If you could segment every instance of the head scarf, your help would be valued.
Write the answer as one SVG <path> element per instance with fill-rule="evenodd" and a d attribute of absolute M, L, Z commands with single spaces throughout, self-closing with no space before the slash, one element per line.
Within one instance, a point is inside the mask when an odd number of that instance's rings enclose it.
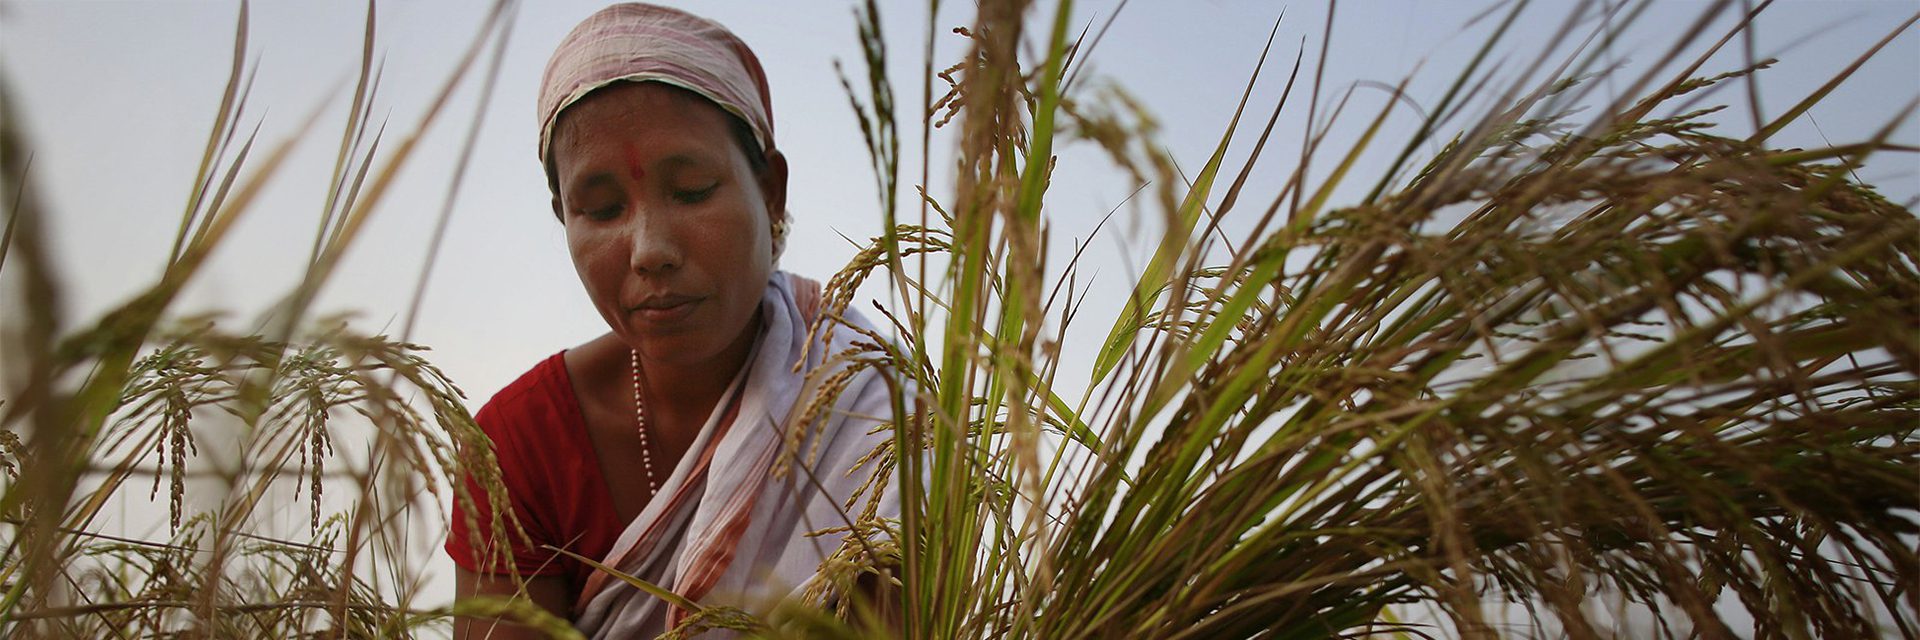
<path fill-rule="evenodd" d="M 554 126 L 561 112 L 593 91 L 617 82 L 660 82 L 697 93 L 748 125 L 763 153 L 775 149 L 770 95 L 766 76 L 756 56 L 741 39 L 718 23 L 676 9 L 640 3 L 623 3 L 606 7 L 583 20 L 560 42 L 545 68 L 538 100 L 540 124 L 539 158 L 551 173 L 550 150 Z M 788 215 L 778 211 L 773 231 L 775 258 L 782 253 Z"/>

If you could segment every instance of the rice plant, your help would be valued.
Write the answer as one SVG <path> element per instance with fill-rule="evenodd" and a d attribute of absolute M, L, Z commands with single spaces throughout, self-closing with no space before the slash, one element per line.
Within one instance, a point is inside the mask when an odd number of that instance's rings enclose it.
<path fill-rule="evenodd" d="M 272 311 L 252 328 L 234 329 L 226 318 L 175 316 L 169 307 L 304 136 L 286 140 L 259 154 L 243 122 L 249 119 L 248 6 L 240 3 L 231 71 L 168 261 L 151 286 L 108 315 L 75 323 L 57 316 L 62 283 L 44 253 L 43 212 L 30 178 L 31 148 L 12 111 L 0 103 L 0 165 L 10 206 L 0 265 L 22 283 L 23 329 L 9 349 L 26 375 L 0 406 L 0 450 L 6 472 L 0 517 L 0 633 L 18 638 L 205 637 L 412 637 L 424 630 L 444 629 L 451 613 L 469 611 L 505 615 L 565 631 L 564 623 L 529 607 L 486 599 L 448 607 L 421 591 L 423 567 L 411 566 L 405 536 L 422 510 L 441 520 L 438 497 L 470 500 L 467 485 L 443 480 L 469 473 L 485 491 L 501 492 L 490 448 L 453 382 L 406 340 L 358 332 L 342 318 L 312 318 L 311 303 L 450 96 L 485 52 L 498 59 L 508 5 L 497 4 L 426 115 L 394 143 L 374 114 L 379 75 L 373 62 L 374 21 L 369 7 L 361 64 L 306 274 Z M 138 495 L 157 502 L 163 485 L 168 495 L 164 532 L 154 537 L 108 535 L 103 508 Z M 275 511 L 305 500 L 308 520 L 292 530 L 276 525 Z M 218 465 L 198 455 L 209 445 L 238 452 L 238 465 Z M 326 112 L 317 110 L 305 119 L 307 130 Z"/>
<path fill-rule="evenodd" d="M 887 467 L 896 470 L 903 517 L 857 525 L 895 533 L 884 554 L 849 544 L 843 561 L 898 585 L 898 620 L 861 615 L 852 568 L 814 600 L 903 637 L 1163 638 L 1429 636 L 1913 637 L 1918 632 L 1916 428 L 1920 428 L 1920 219 L 1850 175 L 1869 154 L 1915 152 L 1884 141 L 1913 105 L 1876 138 L 1815 149 L 1771 149 L 1768 139 L 1827 95 L 1853 68 L 1746 136 L 1717 135 L 1707 101 L 1770 64 L 1707 74 L 1704 62 L 1750 23 L 1728 2 L 1709 8 L 1688 37 L 1715 43 L 1701 58 L 1625 80 L 1634 92 L 1575 118 L 1605 66 L 1595 47 L 1541 60 L 1514 80 L 1478 66 L 1499 43 L 1498 30 L 1406 141 L 1375 138 L 1396 105 L 1356 116 L 1333 99 L 1334 115 L 1368 123 L 1358 140 L 1329 141 L 1308 130 L 1308 154 L 1291 167 L 1260 158 L 1279 114 L 1322 88 L 1295 56 L 1278 103 L 1249 112 L 1245 99 L 1210 159 L 1192 176 L 1180 175 L 1124 95 L 1103 101 L 1062 92 L 1089 40 L 1072 32 L 1070 1 L 1029 25 L 1029 2 L 983 2 L 945 96 L 922 95 L 922 139 L 950 117 L 959 148 L 953 193 L 917 198 L 828 287 L 827 300 L 843 310 L 868 278 L 896 293 L 899 341 L 874 340 L 870 356 L 899 378 L 900 409 Z M 1165 232 L 1117 318 L 1084 318 L 1074 259 L 1049 254 L 1046 201 L 1057 146 L 1096 143 L 1141 186 Z M 896 111 L 883 74 L 853 95 L 889 208 L 899 179 Z M 1628 2 L 1595 26 L 1570 19 L 1562 37 L 1608 42 L 1646 7 Z M 1090 371 L 1059 356 L 1068 336 L 1105 336 Z M 1398 156 L 1378 178 L 1356 175 L 1354 158 L 1380 144 Z M 870 70 L 884 67 L 872 2 L 861 15 Z M 1276 194 L 1244 189 L 1257 169 L 1290 177 Z M 1219 221 L 1232 214 L 1257 220 L 1248 236 L 1224 240 Z M 1373 185 L 1361 202 L 1334 203 L 1335 187 L 1359 179 Z M 1507 3 L 1489 18 L 1507 25 L 1528 3 Z M 1740 19 L 1723 34 L 1703 29 L 1728 10 Z M 801 615 L 795 629 L 853 631 Z M 1252 142 L 1246 163 L 1228 166 L 1227 148 Z M 1079 395 L 1055 391 L 1081 377 L 1091 385 Z M 1631 632 L 1613 626 L 1636 616 L 1651 626 Z M 1308 162 L 1334 169 L 1309 180 Z"/>

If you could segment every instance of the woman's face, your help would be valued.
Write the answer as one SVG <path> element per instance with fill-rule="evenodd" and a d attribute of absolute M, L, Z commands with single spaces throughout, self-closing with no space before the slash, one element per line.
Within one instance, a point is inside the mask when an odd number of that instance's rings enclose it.
<path fill-rule="evenodd" d="M 558 187 L 554 206 L 564 225 L 571 258 L 593 304 L 613 331 L 651 361 L 698 365 L 735 352 L 743 356 L 752 339 L 748 331 L 772 269 L 771 222 L 784 209 L 786 165 L 777 152 L 769 152 L 765 169 L 755 172 L 733 134 L 731 116 L 697 94 L 664 84 L 627 82 L 599 89 L 563 111 L 555 127 L 551 150 Z"/>

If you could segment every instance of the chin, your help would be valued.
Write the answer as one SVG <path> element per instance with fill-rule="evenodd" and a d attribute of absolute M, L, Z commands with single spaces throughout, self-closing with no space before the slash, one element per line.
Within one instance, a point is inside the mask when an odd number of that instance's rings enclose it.
<path fill-rule="evenodd" d="M 640 334 L 634 343 L 638 345 L 642 358 L 653 362 L 683 366 L 695 366 L 713 363 L 724 355 L 733 341 L 710 332 L 701 331 L 663 334 Z"/>
<path fill-rule="evenodd" d="M 755 336 L 748 334 L 759 327 L 755 322 L 759 309 L 757 298 L 744 314 L 717 314 L 737 317 L 713 319 L 693 318 L 690 322 L 669 328 L 656 327 L 651 330 L 627 323 L 625 333 L 629 338 L 628 343 L 638 346 L 642 359 L 658 363 L 679 366 L 694 366 L 714 364 L 740 341 L 750 344 Z"/>
<path fill-rule="evenodd" d="M 654 334 L 638 333 L 628 343 L 635 345 L 643 358 L 650 361 L 680 364 L 690 364 L 713 358 L 721 351 L 721 347 L 714 338 L 707 336 L 698 336 L 683 334 Z"/>

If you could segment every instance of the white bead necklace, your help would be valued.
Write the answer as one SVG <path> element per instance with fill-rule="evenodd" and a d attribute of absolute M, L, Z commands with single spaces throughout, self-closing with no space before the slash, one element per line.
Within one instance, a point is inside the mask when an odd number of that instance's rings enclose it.
<path fill-rule="evenodd" d="M 630 350 L 630 355 L 633 389 L 633 398 L 636 426 L 642 449 L 643 468 L 647 481 L 650 494 L 657 493 L 657 485 L 651 460 L 651 449 L 642 398 L 639 357 L 636 350 Z"/>

